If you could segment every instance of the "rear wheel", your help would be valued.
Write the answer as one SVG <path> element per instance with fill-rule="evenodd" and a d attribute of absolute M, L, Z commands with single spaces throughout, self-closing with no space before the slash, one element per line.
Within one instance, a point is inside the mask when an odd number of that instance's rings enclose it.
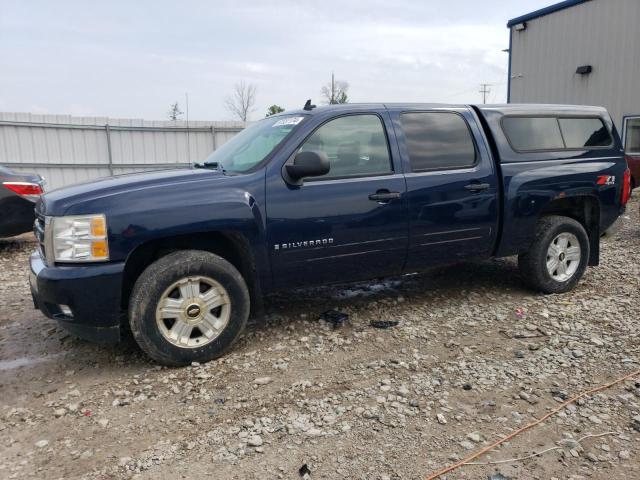
<path fill-rule="evenodd" d="M 137 280 L 130 299 L 129 320 L 134 338 L 146 354 L 159 363 L 172 366 L 187 365 L 193 362 L 206 362 L 224 354 L 244 329 L 249 313 L 249 294 L 244 280 L 235 267 L 221 257 L 208 252 L 191 250 L 175 252 L 161 258 L 148 267 Z"/>
<path fill-rule="evenodd" d="M 562 293 L 573 289 L 585 272 L 588 262 L 590 249 L 588 236 L 583 226 L 575 220 L 568 217 L 558 216 L 547 216 L 540 219 L 536 228 L 536 234 L 529 250 L 519 255 L 518 259 L 519 267 L 523 281 L 533 288 L 546 293 Z"/>

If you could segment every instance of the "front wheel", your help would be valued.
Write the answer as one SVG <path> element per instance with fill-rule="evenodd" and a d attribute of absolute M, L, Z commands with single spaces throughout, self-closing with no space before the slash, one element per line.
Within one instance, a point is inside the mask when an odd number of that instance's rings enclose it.
<path fill-rule="evenodd" d="M 249 293 L 244 279 L 234 266 L 221 257 L 205 251 L 188 250 L 171 253 L 161 258 L 149 266 L 136 281 L 130 300 L 129 320 L 134 338 L 144 352 L 160 364 L 171 366 L 189 365 L 193 362 L 206 362 L 223 355 L 235 341 L 245 327 L 249 314 L 250 306 Z"/>
<path fill-rule="evenodd" d="M 583 226 L 572 218 L 561 216 L 546 216 L 541 218 L 536 227 L 535 237 L 528 251 L 521 253 L 518 258 L 519 268 L 523 281 L 533 288 L 546 293 L 562 293 L 572 290 L 582 277 L 586 269 L 590 253 L 589 238 Z"/>

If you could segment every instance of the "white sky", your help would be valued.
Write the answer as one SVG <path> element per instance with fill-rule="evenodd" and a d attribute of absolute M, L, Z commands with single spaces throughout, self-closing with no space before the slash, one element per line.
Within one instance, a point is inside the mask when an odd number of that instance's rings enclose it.
<path fill-rule="evenodd" d="M 133 1 L 0 0 L 0 111 L 12 111 L 158 119 L 166 118 L 170 104 L 177 100 L 184 111 L 184 94 L 188 91 L 190 119 L 221 120 L 233 118 L 224 108 L 224 98 L 231 93 L 234 84 L 240 80 L 257 85 L 257 103 L 251 118 L 262 118 L 268 106 L 275 103 L 289 109 L 300 108 L 308 97 L 321 104 L 320 87 L 329 80 L 332 69 L 338 79 L 350 82 L 349 99 L 354 102 L 383 101 L 480 103 L 480 83 L 492 83 L 489 102 L 506 102 L 507 66 L 508 54 L 500 51 L 508 47 L 507 20 L 551 4 L 554 0 L 453 0 L 448 2 L 428 0 L 337 0 Z"/>

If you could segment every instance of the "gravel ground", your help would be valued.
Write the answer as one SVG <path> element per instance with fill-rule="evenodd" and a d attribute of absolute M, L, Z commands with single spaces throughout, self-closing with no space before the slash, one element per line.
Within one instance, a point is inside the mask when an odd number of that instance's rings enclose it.
<path fill-rule="evenodd" d="M 29 236 L 0 241 L 0 478 L 79 478 L 100 479 L 143 478 L 298 479 L 420 479 L 547 413 L 571 395 L 640 368 L 638 297 L 640 282 L 640 205 L 637 194 L 630 204 L 622 230 L 603 240 L 601 267 L 590 268 L 578 288 L 570 294 L 545 296 L 524 289 L 512 259 L 452 266 L 421 275 L 364 284 L 300 291 L 267 299 L 267 320 L 251 324 L 232 352 L 216 362 L 179 369 L 160 368 L 149 362 L 132 344 L 105 347 L 75 339 L 33 309 L 27 283 L 27 258 L 34 246 Z M 640 384 L 630 380 L 579 402 L 478 460 L 484 462 L 527 456 L 557 446 L 542 456 L 496 465 L 465 466 L 445 478 L 482 479 L 500 474 L 515 479 L 579 479 L 640 478 Z M 332 307 L 350 314 L 349 322 L 336 329 L 317 317 Z M 388 329 L 372 329 L 370 320 L 399 320 L 399 325 Z"/>

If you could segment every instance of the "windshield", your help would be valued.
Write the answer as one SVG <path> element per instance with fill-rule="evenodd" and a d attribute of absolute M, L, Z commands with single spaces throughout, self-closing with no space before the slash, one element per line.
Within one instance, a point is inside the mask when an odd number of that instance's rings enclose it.
<path fill-rule="evenodd" d="M 214 152 L 205 160 L 205 164 L 217 163 L 227 172 L 242 173 L 250 170 L 262 161 L 306 118 L 300 115 L 279 116 L 267 118 L 257 122 L 242 131 Z"/>

